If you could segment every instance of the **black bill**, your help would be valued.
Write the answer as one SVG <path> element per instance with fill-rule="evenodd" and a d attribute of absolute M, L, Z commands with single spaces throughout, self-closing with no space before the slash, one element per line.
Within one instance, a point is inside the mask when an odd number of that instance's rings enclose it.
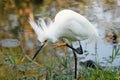
<path fill-rule="evenodd" d="M 44 46 L 46 42 L 46 41 L 40 46 L 39 46 L 35 54 L 32 59 L 33 61 L 35 58 L 42 49 Z"/>

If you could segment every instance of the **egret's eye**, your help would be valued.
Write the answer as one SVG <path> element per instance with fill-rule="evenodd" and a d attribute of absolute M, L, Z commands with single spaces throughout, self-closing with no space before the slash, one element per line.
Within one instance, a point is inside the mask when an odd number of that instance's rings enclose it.
<path fill-rule="evenodd" d="M 46 40 L 43 42 L 46 43 L 48 41 Z"/>

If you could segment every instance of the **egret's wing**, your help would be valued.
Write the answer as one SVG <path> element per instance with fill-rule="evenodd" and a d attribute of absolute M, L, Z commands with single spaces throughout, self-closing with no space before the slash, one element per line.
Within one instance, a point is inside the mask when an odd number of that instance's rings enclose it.
<path fill-rule="evenodd" d="M 38 37 L 39 35 L 39 34 L 43 32 L 40 26 L 39 25 L 38 26 L 36 22 L 31 19 L 29 19 L 29 22 L 32 27 L 37 35 Z"/>

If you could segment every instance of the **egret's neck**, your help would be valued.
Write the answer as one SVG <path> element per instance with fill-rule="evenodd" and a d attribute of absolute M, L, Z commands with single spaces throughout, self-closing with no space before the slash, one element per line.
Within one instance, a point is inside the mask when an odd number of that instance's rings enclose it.
<path fill-rule="evenodd" d="M 58 41 L 58 36 L 59 38 L 58 31 L 60 30 L 57 30 L 57 26 L 56 26 L 52 24 L 52 26 L 51 24 L 46 32 L 46 36 L 47 38 L 50 42 L 54 42 L 53 43 Z"/>

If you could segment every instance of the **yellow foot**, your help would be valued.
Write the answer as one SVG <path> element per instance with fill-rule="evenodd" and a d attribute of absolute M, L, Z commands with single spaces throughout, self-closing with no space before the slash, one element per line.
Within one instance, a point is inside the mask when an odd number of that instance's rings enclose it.
<path fill-rule="evenodd" d="M 66 43 L 56 43 L 55 46 L 58 47 L 66 46 Z"/>
<path fill-rule="evenodd" d="M 58 47 L 62 47 L 63 45 L 64 49 L 64 52 L 66 52 L 67 48 L 66 43 L 56 43 L 55 46 Z"/>

